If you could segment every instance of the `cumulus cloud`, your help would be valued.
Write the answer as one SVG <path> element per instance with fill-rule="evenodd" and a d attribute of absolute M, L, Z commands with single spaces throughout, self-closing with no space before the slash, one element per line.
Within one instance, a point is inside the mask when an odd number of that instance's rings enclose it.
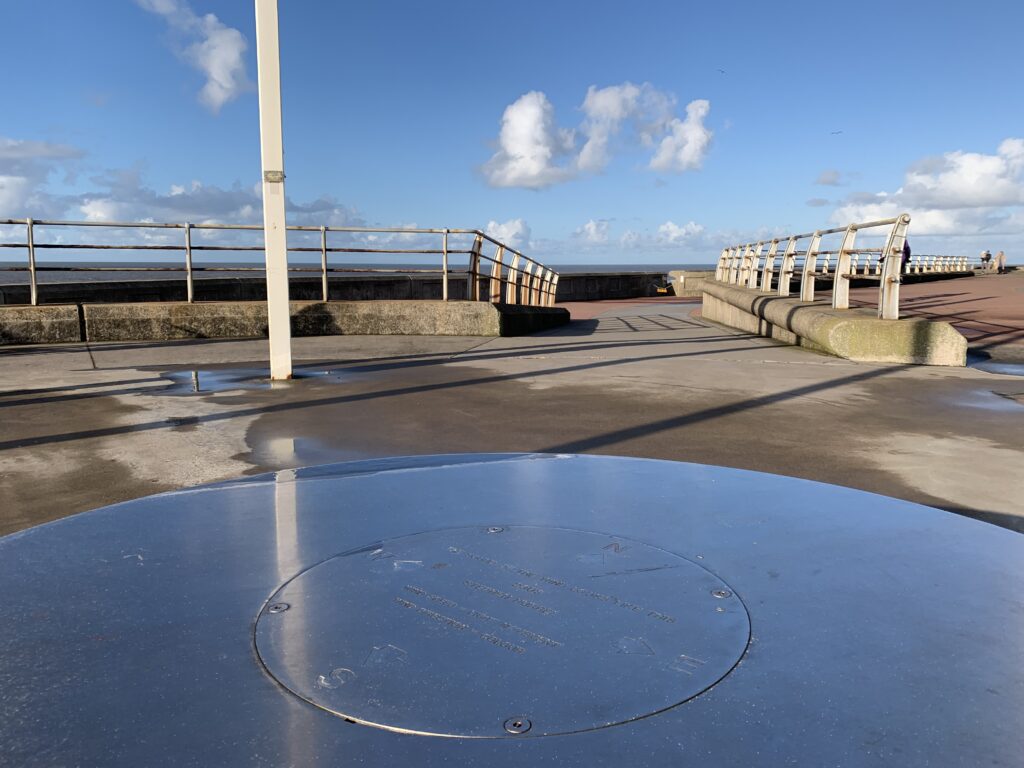
<path fill-rule="evenodd" d="M 695 100 L 688 104 L 686 110 L 687 115 L 685 120 L 674 118 L 669 124 L 669 134 L 662 139 L 656 153 L 649 163 L 653 170 L 681 172 L 700 168 L 710 145 L 712 133 L 703 123 L 710 110 L 710 103 L 706 100 Z"/>
<path fill-rule="evenodd" d="M 1021 217 L 1024 204 L 1024 139 L 1008 138 L 1001 143 L 994 154 L 955 151 L 917 161 L 906 171 L 902 186 L 892 192 L 861 193 L 850 196 L 837 207 L 831 219 L 839 223 L 890 217 L 906 211 L 912 215 L 912 233 L 923 235 L 965 235 L 987 233 L 1019 234 L 1011 223 Z"/>
<path fill-rule="evenodd" d="M 842 175 L 840 171 L 835 169 L 826 169 L 821 172 L 815 182 L 816 185 L 831 186 L 839 186 L 842 182 Z"/>
<path fill-rule="evenodd" d="M 591 219 L 573 232 L 573 237 L 582 241 L 588 244 L 602 244 L 608 242 L 609 228 L 609 221 L 605 219 L 601 219 L 597 220 Z"/>
<path fill-rule="evenodd" d="M 515 218 L 502 223 L 493 220 L 489 221 L 484 231 L 492 237 L 508 246 L 520 250 L 529 246 L 532 232 L 527 222 L 521 218 Z"/>
<path fill-rule="evenodd" d="M 227 103 L 253 87 L 247 74 L 244 56 L 249 44 L 239 30 L 225 25 L 213 14 L 197 15 L 185 0 L 135 0 L 140 7 L 163 18 L 177 37 L 175 53 L 205 76 L 206 81 L 199 93 L 199 100 L 215 114 Z"/>
<path fill-rule="evenodd" d="M 628 130 L 631 143 L 658 149 L 648 165 L 655 170 L 681 172 L 699 168 L 710 145 L 712 134 L 703 124 L 711 105 L 705 100 L 692 101 L 687 107 L 685 121 L 673 116 L 677 98 L 673 94 L 659 90 L 649 83 L 626 83 L 600 88 L 590 86 L 580 108 L 583 118 L 578 128 L 570 130 L 558 126 L 553 106 L 543 92 L 532 91 L 518 98 L 503 113 L 496 152 L 483 167 L 485 177 L 492 186 L 540 189 L 575 178 L 581 174 L 599 172 L 606 168 L 615 150 L 616 137 Z M 577 138 L 583 142 L 577 151 Z"/>
<path fill-rule="evenodd" d="M 704 233 L 704 227 L 696 222 L 690 221 L 681 226 L 671 221 L 667 221 L 658 228 L 658 238 L 660 241 L 672 244 L 679 243 L 689 240 Z"/>
<path fill-rule="evenodd" d="M 224 187 L 195 180 L 170 185 L 165 194 L 145 184 L 141 166 L 108 170 L 94 175 L 81 183 L 88 191 L 73 193 L 57 191 L 52 181 L 55 176 L 61 181 L 75 175 L 84 152 L 77 147 L 41 141 L 26 141 L 0 137 L 0 218 L 23 218 L 98 221 L 138 221 L 258 224 L 262 222 L 261 184 L 246 186 L 239 184 Z M 289 223 L 337 226 L 360 226 L 366 224 L 357 211 L 328 195 L 300 203 L 290 198 L 286 201 Z M 173 235 L 147 233 L 155 241 Z M 216 239 L 215 233 L 205 232 L 195 236 Z M 345 235 L 332 236 L 336 243 L 345 240 Z M 8 237 L 12 234 L 5 230 L 0 237 Z"/>
<path fill-rule="evenodd" d="M 483 168 L 490 185 L 498 187 L 512 187 L 541 188 L 572 178 L 575 169 L 560 161 L 573 150 L 574 138 L 573 132 L 558 128 L 555 122 L 554 109 L 544 93 L 532 91 L 523 95 L 504 110 L 498 141 L 499 149 Z"/>
<path fill-rule="evenodd" d="M 595 172 L 603 170 L 609 162 L 609 143 L 621 130 L 625 122 L 632 121 L 643 145 L 650 145 L 656 136 L 662 133 L 671 119 L 676 100 L 673 95 L 660 91 L 647 82 L 638 86 L 629 82 L 623 84 L 601 88 L 590 86 L 581 108 L 585 116 L 581 129 L 586 138 L 577 159 L 578 170 L 585 172 Z"/>
<path fill-rule="evenodd" d="M 0 218 L 22 218 L 28 216 L 40 218 L 52 217 L 58 213 L 61 207 L 58 201 L 44 189 L 51 174 L 61 171 L 66 175 L 73 173 L 76 161 L 85 154 L 80 149 L 67 145 L 42 141 L 18 140 L 0 136 Z"/>

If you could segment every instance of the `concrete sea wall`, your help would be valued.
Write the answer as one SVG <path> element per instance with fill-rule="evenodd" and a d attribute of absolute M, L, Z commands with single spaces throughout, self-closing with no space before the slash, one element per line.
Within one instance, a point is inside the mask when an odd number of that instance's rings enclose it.
<path fill-rule="evenodd" d="M 47 272 L 40 274 L 39 304 L 83 304 L 161 302 L 183 302 L 187 300 L 185 276 L 168 279 L 79 282 L 46 282 Z M 349 273 L 329 276 L 329 297 L 331 301 L 405 300 L 437 300 L 443 297 L 443 281 L 441 272 L 420 273 Z M 666 279 L 664 272 L 618 272 L 614 273 L 566 273 L 560 275 L 556 298 L 560 302 L 653 296 Z M 263 276 L 248 277 L 198 278 L 194 280 L 194 297 L 196 301 L 266 301 L 266 286 Z M 322 278 L 292 275 L 289 280 L 290 297 L 295 301 L 322 301 Z M 29 304 L 29 285 L 0 285 L 0 305 Z M 449 276 L 449 293 L 451 298 L 466 298 L 468 277 L 463 273 L 454 273 Z M 489 279 L 481 278 L 481 295 L 487 295 Z"/>
<path fill-rule="evenodd" d="M 0 345 L 39 343 L 67 343 L 83 341 L 139 341 L 202 338 L 243 338 L 267 336 L 267 304 L 260 302 L 147 302 L 128 304 L 47 305 L 32 307 L 0 307 Z M 336 335 L 390 335 L 516 336 L 561 325 L 570 321 L 569 312 L 563 308 L 509 306 L 467 301 L 381 301 L 355 302 L 291 302 L 291 332 L 297 336 Z"/>
<path fill-rule="evenodd" d="M 879 320 L 873 310 L 859 309 L 835 310 L 825 301 L 809 303 L 713 280 L 703 281 L 703 318 L 790 344 L 806 347 L 848 359 L 865 362 L 904 363 L 951 366 L 965 366 L 968 341 L 948 323 L 916 318 L 897 320 Z"/>

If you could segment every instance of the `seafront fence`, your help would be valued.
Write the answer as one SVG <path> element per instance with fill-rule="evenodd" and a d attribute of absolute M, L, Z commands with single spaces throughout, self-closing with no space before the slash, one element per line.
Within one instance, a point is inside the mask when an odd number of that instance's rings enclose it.
<path fill-rule="evenodd" d="M 289 245 L 289 253 L 315 253 L 320 255 L 320 266 L 289 265 L 289 273 L 321 273 L 323 301 L 329 300 L 329 274 L 361 272 L 437 273 L 438 267 L 442 275 L 442 300 L 460 299 L 530 306 L 553 306 L 559 279 L 557 272 L 480 230 L 448 228 L 371 228 L 367 227 L 290 225 L 288 231 L 319 235 L 319 244 L 310 246 Z M 30 305 L 38 305 L 39 273 L 54 272 L 185 272 L 187 302 L 194 303 L 194 274 L 204 272 L 265 272 L 264 267 L 244 266 L 204 266 L 193 263 L 195 252 L 264 252 L 263 245 L 195 243 L 193 233 L 263 231 L 262 225 L 207 223 L 110 222 L 106 221 L 65 221 L 22 219 L 0 219 L 0 226 L 25 227 L 24 241 L 0 241 L 0 248 L 24 249 L 28 259 L 25 267 L 5 267 L 5 271 L 28 271 L 30 283 Z M 85 266 L 70 264 L 39 265 L 36 252 L 41 250 L 82 251 L 144 251 L 179 252 L 183 254 L 183 263 L 155 266 Z M 441 258 L 436 268 L 391 270 L 337 266 L 329 264 L 329 254 L 404 255 L 433 255 Z M 121 243 L 38 242 L 40 229 L 105 228 L 109 230 L 145 231 L 150 238 L 161 242 L 126 241 Z M 356 235 L 365 235 L 368 242 L 385 238 L 402 240 L 431 238 L 438 243 L 434 248 L 401 248 L 385 244 L 380 247 L 353 242 Z M 165 235 L 168 230 L 181 230 L 182 236 L 178 243 L 167 242 L 167 237 L 153 238 L 152 231 Z M 450 248 L 451 237 L 472 241 L 468 248 Z M 342 234 L 350 241 L 345 245 L 330 244 L 331 233 Z M 452 267 L 452 256 L 467 256 L 466 268 Z"/>
<path fill-rule="evenodd" d="M 973 268 L 966 257 L 919 255 L 904 266 L 901 258 L 911 216 L 905 213 L 894 218 L 851 224 L 847 226 L 736 245 L 723 250 L 716 266 L 715 279 L 784 297 L 790 296 L 795 274 L 800 276 L 800 301 L 811 302 L 815 301 L 815 282 L 817 278 L 832 278 L 832 308 L 848 310 L 851 280 L 876 280 L 879 284 L 878 316 L 883 319 L 899 319 L 899 288 L 902 274 L 932 272 L 970 272 Z"/>

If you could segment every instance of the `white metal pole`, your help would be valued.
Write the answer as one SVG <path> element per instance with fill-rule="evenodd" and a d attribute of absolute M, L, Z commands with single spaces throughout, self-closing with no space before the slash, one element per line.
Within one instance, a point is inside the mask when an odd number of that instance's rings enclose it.
<path fill-rule="evenodd" d="M 286 230 L 278 23 L 278 0 L 255 0 L 261 154 L 268 316 L 271 380 L 283 380 L 292 378 L 291 345 Z"/>

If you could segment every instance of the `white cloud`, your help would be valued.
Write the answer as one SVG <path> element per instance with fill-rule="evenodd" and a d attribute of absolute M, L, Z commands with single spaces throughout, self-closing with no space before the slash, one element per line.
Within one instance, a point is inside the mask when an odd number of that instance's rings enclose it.
<path fill-rule="evenodd" d="M 704 227 L 696 222 L 690 221 L 681 226 L 671 221 L 667 221 L 658 228 L 658 239 L 662 242 L 673 244 L 684 242 L 704 233 Z"/>
<path fill-rule="evenodd" d="M 8 138 L 0 137 L 0 161 L 27 161 L 41 159 L 53 159 L 76 158 L 81 157 L 84 153 L 79 149 L 72 146 L 41 141 L 16 140 Z"/>
<path fill-rule="evenodd" d="M 658 150 L 650 162 L 650 167 L 655 170 L 680 172 L 700 168 L 710 145 L 713 134 L 703 123 L 710 110 L 710 102 L 702 99 L 690 102 L 686 107 L 687 116 L 685 120 L 673 119 L 668 125 L 670 133 L 661 140 Z"/>
<path fill-rule="evenodd" d="M 85 198 L 79 206 L 79 211 L 86 221 L 115 221 L 119 220 L 119 213 L 123 207 L 120 204 L 113 200 L 101 198 Z"/>
<path fill-rule="evenodd" d="M 813 207 L 821 207 L 829 205 L 830 200 L 822 198 L 811 198 L 806 201 L 806 205 Z"/>
<path fill-rule="evenodd" d="M 502 223 L 493 220 L 489 221 L 484 231 L 492 237 L 508 246 L 520 250 L 528 247 L 531 239 L 531 229 L 526 221 L 521 218 L 515 218 Z"/>
<path fill-rule="evenodd" d="M 483 168 L 490 185 L 498 187 L 511 187 L 542 188 L 571 178 L 574 173 L 572 168 L 558 162 L 572 150 L 574 143 L 573 133 L 556 127 L 553 108 L 543 92 L 530 91 L 505 108 L 498 141 L 499 149 Z"/>
<path fill-rule="evenodd" d="M 609 221 L 605 219 L 596 220 L 591 219 L 572 233 L 574 237 L 588 244 L 602 244 L 608 242 L 609 226 Z"/>
<path fill-rule="evenodd" d="M 0 210 L 2 217 L 20 217 L 26 213 L 25 204 L 32 189 L 32 182 L 26 176 L 0 175 Z"/>
<path fill-rule="evenodd" d="M 628 81 L 620 85 L 598 88 L 590 86 L 581 108 L 586 117 L 580 129 L 587 139 L 577 158 L 577 166 L 580 171 L 593 172 L 603 170 L 609 161 L 609 142 L 621 129 L 624 122 L 628 120 L 637 123 L 636 130 L 643 144 L 650 145 L 656 135 L 662 134 L 671 119 L 675 101 L 675 96 L 658 90 L 648 82 L 638 86 Z"/>
<path fill-rule="evenodd" d="M 0 218 L 20 218 L 28 216 L 39 218 L 48 218 L 57 215 L 61 207 L 56 198 L 45 191 L 46 182 L 53 172 L 62 171 L 67 175 L 72 174 L 77 160 L 84 155 L 84 151 L 72 146 L 42 141 L 17 140 L 0 136 Z"/>
<path fill-rule="evenodd" d="M 502 118 L 497 151 L 483 167 L 484 176 L 492 186 L 539 189 L 570 180 L 581 174 L 601 172 L 608 165 L 614 152 L 613 141 L 628 125 L 632 144 L 658 148 L 649 166 L 656 170 L 680 172 L 699 168 L 710 144 L 712 133 L 703 124 L 711 106 L 705 99 L 689 103 L 685 121 L 672 116 L 677 97 L 648 84 L 625 83 L 601 88 L 590 86 L 580 108 L 585 117 L 575 131 L 557 126 L 553 106 L 544 93 L 532 90 L 505 108 Z M 577 134 L 585 140 L 576 152 Z"/>
<path fill-rule="evenodd" d="M 206 81 L 199 93 L 199 100 L 215 114 L 227 103 L 253 87 L 247 75 L 244 55 L 249 44 L 239 30 L 225 25 L 213 14 L 197 15 L 185 0 L 135 0 L 140 7 L 163 18 L 179 38 L 176 53 L 206 77 Z"/>
<path fill-rule="evenodd" d="M 842 175 L 840 171 L 835 169 L 826 169 L 821 172 L 815 182 L 816 185 L 831 186 L 839 186 L 842 182 Z"/>
<path fill-rule="evenodd" d="M 994 154 L 954 151 L 938 157 L 925 158 L 913 164 L 905 174 L 902 186 L 893 192 L 862 193 L 851 196 L 837 207 L 832 216 L 834 222 L 841 223 L 891 217 L 907 211 L 912 216 L 911 232 L 918 235 L 935 235 L 1020 234 L 1012 223 L 1022 216 L 1021 209 L 1024 204 L 1024 139 L 1008 138 L 1001 143 Z"/>

